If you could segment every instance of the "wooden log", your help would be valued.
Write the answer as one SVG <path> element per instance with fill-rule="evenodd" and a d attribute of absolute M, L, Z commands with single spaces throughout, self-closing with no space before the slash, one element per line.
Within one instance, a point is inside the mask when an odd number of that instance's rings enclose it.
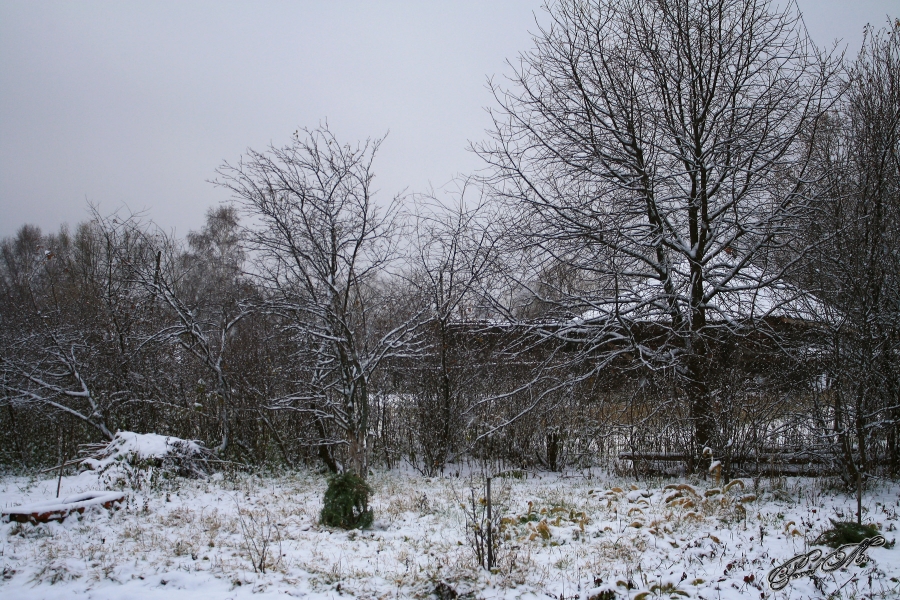
<path fill-rule="evenodd" d="M 777 464 L 791 464 L 795 465 L 818 464 L 827 464 L 831 461 L 826 457 L 815 454 L 803 452 L 784 454 L 735 455 L 727 459 L 732 464 L 759 463 L 760 465 Z M 623 452 L 618 455 L 619 460 L 655 462 L 686 462 L 689 458 L 688 454 L 670 453 L 659 453 L 649 452 L 641 453 Z"/>
<path fill-rule="evenodd" d="M 45 523 L 52 520 L 61 521 L 73 513 L 82 514 L 88 509 L 95 507 L 110 509 L 120 504 L 125 498 L 125 492 L 101 491 L 94 491 L 67 497 L 60 501 L 20 506 L 3 509 L 0 514 L 8 521 L 39 523 Z"/>

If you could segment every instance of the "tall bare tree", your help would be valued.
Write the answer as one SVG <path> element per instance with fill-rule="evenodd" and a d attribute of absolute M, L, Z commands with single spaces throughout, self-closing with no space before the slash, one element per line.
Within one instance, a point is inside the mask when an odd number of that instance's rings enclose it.
<path fill-rule="evenodd" d="M 368 471 L 370 399 L 374 376 L 387 358 L 408 353 L 417 329 L 415 315 L 396 324 L 391 317 L 396 308 L 386 281 L 389 267 L 398 254 L 398 197 L 380 209 L 374 200 L 372 163 L 381 141 L 368 141 L 355 147 L 340 144 L 327 127 L 298 131 L 290 145 L 261 152 L 251 151 L 236 165 L 224 164 L 219 170 L 219 184 L 232 191 L 252 221 L 260 225 L 248 233 L 250 244 L 259 260 L 255 267 L 267 293 L 266 309 L 280 316 L 296 344 L 293 359 L 300 367 L 303 377 L 292 383 L 292 391 L 270 401 L 273 407 L 303 412 L 313 417 L 315 443 L 321 447 L 323 459 L 332 467 L 337 467 L 328 447 L 344 447 L 349 460 L 342 466 L 365 477 Z"/>
<path fill-rule="evenodd" d="M 534 38 L 535 49 L 521 55 L 507 87 L 492 83 L 497 103 L 491 140 L 475 148 L 493 168 L 493 190 L 511 206 L 513 227 L 537 272 L 565 265 L 565 286 L 530 288 L 546 306 L 555 307 L 554 327 L 544 333 L 580 345 L 580 359 L 592 364 L 585 378 L 621 356 L 652 369 L 669 369 L 688 402 L 695 456 L 705 447 L 726 444 L 717 438 L 711 370 L 714 339 L 723 332 L 735 333 L 794 308 L 795 290 L 782 282 L 787 262 L 774 260 L 790 245 L 807 204 L 808 144 L 821 114 L 830 104 L 835 65 L 822 57 L 808 39 L 794 4 L 781 8 L 765 0 L 562 0 L 547 5 L 550 19 Z"/>
<path fill-rule="evenodd" d="M 227 363 L 231 340 L 239 323 L 252 313 L 250 303 L 253 293 L 242 272 L 244 257 L 236 209 L 223 206 L 208 211 L 205 225 L 200 231 L 188 233 L 189 251 L 185 252 L 178 240 L 134 220 L 129 222 L 133 235 L 141 238 L 154 259 L 129 262 L 128 278 L 143 289 L 149 298 L 161 305 L 159 327 L 145 338 L 144 344 L 174 345 L 199 363 L 213 384 L 207 395 L 202 377 L 200 386 L 218 414 L 221 441 L 214 448 L 219 455 L 227 450 L 231 441 L 231 428 L 236 381 Z"/>
<path fill-rule="evenodd" d="M 804 286 L 816 291 L 830 334 L 824 338 L 829 357 L 822 366 L 824 377 L 816 389 L 822 402 L 819 425 L 827 434 L 847 484 L 856 485 L 858 476 L 873 473 L 878 463 L 888 463 L 895 474 L 900 470 L 900 353 L 900 223 L 900 20 L 879 31 L 868 29 L 862 50 L 848 69 L 846 93 L 839 108 L 830 115 L 827 132 L 815 147 L 818 168 L 821 172 L 819 213 L 808 232 L 809 237 L 821 241 L 805 273 Z"/>
<path fill-rule="evenodd" d="M 414 219 L 409 270 L 414 287 L 428 305 L 427 320 L 429 351 L 419 370 L 423 373 L 422 386 L 415 395 L 417 433 L 423 457 L 416 465 L 429 475 L 443 468 L 459 441 L 466 424 L 466 412 L 478 379 L 486 377 L 472 344 L 472 325 L 483 313 L 482 293 L 484 281 L 496 267 L 495 241 L 488 226 L 489 206 L 481 190 L 477 191 L 471 180 L 464 180 L 450 195 L 451 203 L 442 202 L 432 194 L 419 198 Z"/>

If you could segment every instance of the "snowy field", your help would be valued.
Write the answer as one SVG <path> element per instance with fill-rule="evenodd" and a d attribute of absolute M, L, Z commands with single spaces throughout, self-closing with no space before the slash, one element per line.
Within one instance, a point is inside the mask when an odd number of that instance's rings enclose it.
<path fill-rule="evenodd" d="M 746 480 L 725 490 L 709 480 L 667 480 L 633 481 L 594 474 L 527 474 L 527 478 L 494 480 L 494 508 L 503 512 L 503 543 L 495 573 L 478 569 L 466 533 L 466 514 L 459 504 L 471 496 L 471 480 L 464 477 L 426 478 L 403 471 L 373 473 L 375 524 L 371 530 L 349 532 L 322 527 L 317 520 L 326 483 L 324 476 L 308 472 L 264 477 L 243 473 L 193 480 L 180 478 L 128 492 L 126 503 L 117 512 L 100 509 L 50 524 L 0 523 L 0 597 L 5 599 L 148 598 L 152 599 L 296 597 L 309 598 L 424 598 L 430 596 L 482 598 L 796 598 L 825 597 L 838 590 L 836 598 L 900 598 L 900 548 L 870 548 L 868 562 L 813 579 L 804 576 L 777 593 L 770 590 L 765 578 L 773 566 L 807 550 L 831 519 L 852 520 L 856 500 L 814 480 Z M 864 497 L 864 521 L 877 524 L 889 542 L 897 536 L 900 490 L 896 484 L 881 484 Z M 57 479 L 13 477 L 0 478 L 0 507 L 55 500 Z M 61 497 L 102 488 L 93 471 L 62 479 Z M 263 563 L 265 574 L 252 567 Z"/>

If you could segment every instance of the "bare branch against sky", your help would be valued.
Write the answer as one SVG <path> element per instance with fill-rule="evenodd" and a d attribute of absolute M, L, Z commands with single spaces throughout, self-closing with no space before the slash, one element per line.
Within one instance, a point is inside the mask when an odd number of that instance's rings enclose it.
<path fill-rule="evenodd" d="M 376 185 L 387 198 L 406 187 L 413 192 L 444 184 L 459 172 L 471 172 L 481 164 L 466 148 L 468 141 L 481 139 L 489 121 L 482 108 L 492 102 L 484 84 L 489 76 L 508 73 L 503 62 L 530 48 L 535 15 L 541 19 L 540 0 L 425 2 L 157 2 L 149 3 L 0 1 L 0 237 L 9 235 L 26 222 L 49 229 L 86 219 L 88 200 L 108 212 L 125 204 L 133 211 L 146 210 L 160 225 L 181 235 L 202 225 L 205 209 L 228 196 L 207 182 L 223 160 L 234 160 L 248 147 L 284 144 L 298 127 L 315 127 L 325 118 L 342 140 L 387 136 L 376 169 Z M 899 12 L 895 0 L 798 0 L 809 30 L 816 43 L 827 46 L 838 37 L 856 54 L 866 22 L 880 27 Z"/>

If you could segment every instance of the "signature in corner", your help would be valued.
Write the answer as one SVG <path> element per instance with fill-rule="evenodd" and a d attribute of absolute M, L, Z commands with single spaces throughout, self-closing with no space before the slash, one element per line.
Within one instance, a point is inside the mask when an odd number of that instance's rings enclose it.
<path fill-rule="evenodd" d="M 822 550 L 816 549 L 809 552 L 795 556 L 769 572 L 767 579 L 772 590 L 781 590 L 792 580 L 812 575 L 819 571 L 827 573 L 837 570 L 854 562 L 859 566 L 868 560 L 866 553 L 867 548 L 885 545 L 886 539 L 879 534 L 856 544 L 847 544 L 824 556 Z"/>

